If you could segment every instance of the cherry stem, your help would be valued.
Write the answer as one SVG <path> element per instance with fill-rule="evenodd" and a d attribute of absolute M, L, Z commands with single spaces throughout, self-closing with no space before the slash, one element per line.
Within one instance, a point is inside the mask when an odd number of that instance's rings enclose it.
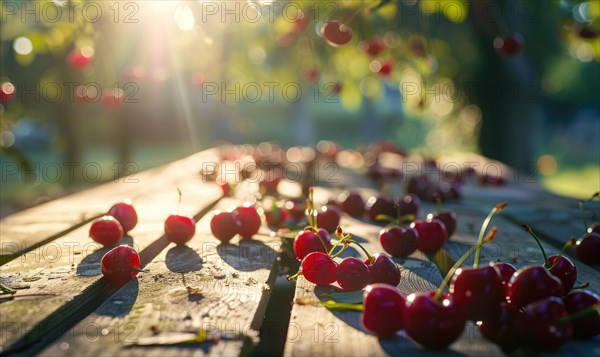
<path fill-rule="evenodd" d="M 490 212 L 484 221 L 480 230 L 480 231 L 476 247 L 477 247 L 473 267 L 478 269 L 480 260 L 481 252 L 481 248 L 484 237 L 485 232 L 494 215 L 502 210 L 507 206 L 507 202 L 501 202 L 494 207 Z"/>
<path fill-rule="evenodd" d="M 311 231 L 315 234 L 316 234 L 322 244 L 324 248 L 324 251 L 327 252 L 327 247 L 323 238 L 320 234 L 317 228 L 313 227 L 307 227 L 306 229 Z"/>
<path fill-rule="evenodd" d="M 369 261 L 369 262 L 373 262 L 373 258 L 369 253 L 361 244 L 354 240 L 351 239 L 347 242 L 356 244 L 366 255 Z"/>
<path fill-rule="evenodd" d="M 313 187 L 310 187 L 307 202 L 307 218 L 309 226 L 314 227 L 312 228 L 318 229 L 315 215 L 313 214 L 315 213 L 314 206 L 314 191 Z"/>
<path fill-rule="evenodd" d="M 180 209 L 180 207 L 182 199 L 182 193 L 180 189 L 181 188 L 177 188 L 178 196 L 179 196 L 178 198 L 177 211 L 175 212 L 179 213 Z"/>
<path fill-rule="evenodd" d="M 557 321 L 560 323 L 566 323 L 566 322 L 581 318 L 594 313 L 600 315 L 600 303 L 595 304 L 571 314 L 566 317 L 561 318 Z"/>
<path fill-rule="evenodd" d="M 2 284 L 0 284 L 0 291 L 4 294 L 9 294 L 14 295 L 17 291 L 6 286 Z"/>
<path fill-rule="evenodd" d="M 302 272 L 300 270 L 295 274 L 287 277 L 287 280 L 290 281 L 297 279 L 301 274 L 302 276 Z"/>
<path fill-rule="evenodd" d="M 141 272 L 150 272 L 147 270 L 134 267 L 131 268 L 132 271 L 140 273 Z"/>
<path fill-rule="evenodd" d="M 587 282 L 585 282 L 577 286 L 575 286 L 571 288 L 572 290 L 575 289 L 584 289 L 589 287 L 590 283 L 589 281 Z"/>
<path fill-rule="evenodd" d="M 478 250 L 481 246 L 488 241 L 482 241 L 471 247 L 452 267 L 446 275 L 444 279 L 437 290 L 433 298 L 434 300 L 439 301 L 445 289 L 449 283 L 454 274 L 457 269 L 461 267 L 474 251 Z"/>
<path fill-rule="evenodd" d="M 336 247 L 342 243 L 346 240 L 352 238 L 352 235 L 348 233 L 344 235 L 340 226 L 338 226 L 336 230 L 336 235 L 339 239 L 338 240 L 328 252 L 328 255 L 332 257 L 339 255 L 340 251 L 333 256 L 332 255 Z M 341 250 L 345 249 L 345 247 Z"/>
<path fill-rule="evenodd" d="M 522 225 L 522 226 L 534 239 L 538 245 L 542 253 L 544 260 L 544 267 L 548 269 L 552 266 L 549 262 L 544 248 L 543 247 L 540 240 L 537 236 L 528 225 Z"/>
<path fill-rule="evenodd" d="M 443 211 L 442 210 L 443 208 L 441 195 L 435 191 L 434 196 L 436 202 L 436 206 L 437 212 Z"/>

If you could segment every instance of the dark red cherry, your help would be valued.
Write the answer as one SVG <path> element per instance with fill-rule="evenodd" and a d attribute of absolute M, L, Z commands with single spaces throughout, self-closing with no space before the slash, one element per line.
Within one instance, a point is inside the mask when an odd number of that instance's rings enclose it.
<path fill-rule="evenodd" d="M 580 290 L 576 291 L 573 291 L 563 298 L 563 301 L 569 315 L 572 315 L 584 309 L 591 307 L 600 303 L 600 297 L 592 292 L 584 290 Z M 590 314 L 578 318 L 572 319 L 573 333 L 574 338 L 583 339 L 588 339 L 600 334 L 600 313 Z"/>
<path fill-rule="evenodd" d="M 370 283 L 383 283 L 395 286 L 399 284 L 401 277 L 400 269 L 397 265 L 389 256 L 384 253 L 377 253 L 372 255 L 373 261 L 366 260 L 365 263 L 369 268 L 370 272 Z"/>
<path fill-rule="evenodd" d="M 564 292 L 569 292 L 574 285 L 577 279 L 577 270 L 574 264 L 570 259 L 563 255 L 553 255 L 548 258 L 548 262 L 552 265 L 549 269 L 550 273 L 560 279 L 563 285 Z"/>
<path fill-rule="evenodd" d="M 283 204 L 279 204 L 274 202 L 270 209 L 264 212 L 266 223 L 271 227 L 280 227 L 287 221 L 290 216 L 290 214 Z"/>
<path fill-rule="evenodd" d="M 580 239 L 576 242 L 576 253 L 580 260 L 587 264 L 592 265 L 600 265 L 600 233 L 590 233 L 585 235 Z"/>
<path fill-rule="evenodd" d="M 398 289 L 385 284 L 374 284 L 367 286 L 363 295 L 363 301 L 362 322 L 365 328 L 370 331 L 381 337 L 390 337 L 403 328 L 403 313 L 405 306 L 405 297 Z"/>
<path fill-rule="evenodd" d="M 499 271 L 493 266 L 487 266 L 479 268 L 458 268 L 452 278 L 450 286 L 450 293 L 456 305 L 465 309 L 466 318 L 475 321 L 489 319 L 496 315 L 498 306 L 505 299 L 504 289 Z"/>
<path fill-rule="evenodd" d="M 211 231 L 216 238 L 222 242 L 225 243 L 229 242 L 237 233 L 240 227 L 240 223 L 236 215 L 232 212 L 222 212 L 216 211 L 210 222 Z"/>
<path fill-rule="evenodd" d="M 237 219 L 240 223 L 238 230 L 238 234 L 245 239 L 249 239 L 258 232 L 261 224 L 261 218 L 255 206 L 242 206 L 235 208 L 234 213 Z"/>
<path fill-rule="evenodd" d="M 326 254 L 321 252 L 312 252 L 302 259 L 301 270 L 302 274 L 308 281 L 317 285 L 328 285 L 336 281 L 337 277 L 336 273 L 337 263 L 330 257 Z"/>
<path fill-rule="evenodd" d="M 367 265 L 359 259 L 354 257 L 349 257 L 342 260 L 337 266 L 336 270 L 337 282 L 344 290 L 351 291 L 362 289 L 370 283 L 370 273 Z"/>
<path fill-rule="evenodd" d="M 343 45 L 351 41 L 352 37 L 352 30 L 349 26 L 342 24 L 335 20 L 324 23 L 321 29 L 321 34 L 327 43 L 332 46 L 335 47 Z"/>
<path fill-rule="evenodd" d="M 402 216 L 410 214 L 417 216 L 421 205 L 421 201 L 416 195 L 412 194 L 408 194 L 398 201 L 398 211 L 401 217 Z"/>
<path fill-rule="evenodd" d="M 137 214 L 135 209 L 132 205 L 130 201 L 125 201 L 114 205 L 109 209 L 108 214 L 118 220 L 122 227 L 125 233 L 131 230 L 137 225 L 138 219 Z"/>
<path fill-rule="evenodd" d="M 509 57 L 515 56 L 520 53 L 524 45 L 524 40 L 523 36 L 519 33 L 515 33 L 505 37 L 497 37 L 494 41 L 494 47 L 503 54 Z"/>
<path fill-rule="evenodd" d="M 546 351 L 556 350 L 570 339 L 572 335 L 572 326 L 570 321 L 560 321 L 568 316 L 568 313 L 563 302 L 560 298 L 552 296 L 539 300 L 527 305 L 524 309 L 517 317 L 517 330 L 525 341 L 538 349 Z"/>
<path fill-rule="evenodd" d="M 482 335 L 489 340 L 495 343 L 501 348 L 504 353 L 509 354 L 515 351 L 520 346 L 520 339 L 519 334 L 516 329 L 516 321 L 518 314 L 518 310 L 515 309 L 514 306 L 505 302 L 501 302 L 496 310 L 496 314 L 491 318 L 477 322 L 477 326 Z"/>
<path fill-rule="evenodd" d="M 293 245 L 293 249 L 296 256 L 299 261 L 300 261 L 309 254 L 313 252 L 318 252 L 327 253 L 332 247 L 329 233 L 322 228 L 318 228 L 319 236 L 311 229 L 306 229 L 298 233 L 294 241 Z M 321 240 L 322 239 L 327 249 L 325 249 Z"/>
<path fill-rule="evenodd" d="M 575 31 L 579 37 L 587 39 L 593 39 L 597 37 L 598 35 L 598 31 L 592 26 L 578 24 L 576 25 L 575 26 Z"/>
<path fill-rule="evenodd" d="M 111 216 L 103 216 L 92 223 L 90 227 L 89 234 L 92 239 L 98 243 L 102 244 L 104 246 L 111 246 L 115 244 L 123 237 L 124 233 L 123 229 L 121 225 L 118 220 Z"/>
<path fill-rule="evenodd" d="M 132 248 L 126 245 L 122 245 L 112 249 L 104 255 L 101 261 L 101 270 L 104 277 L 111 286 L 116 287 L 122 286 L 137 275 L 140 267 L 140 258 L 137 252 Z"/>
<path fill-rule="evenodd" d="M 406 257 L 408 256 L 417 250 L 417 240 L 418 234 L 416 230 L 412 228 L 404 228 L 397 226 L 393 226 L 385 229 L 381 230 L 379 236 L 380 242 L 384 250 L 393 257 Z"/>
<path fill-rule="evenodd" d="M 190 217 L 174 214 L 169 216 L 165 222 L 164 227 L 165 231 L 165 235 L 168 240 L 179 245 L 185 244 L 187 242 L 192 239 L 195 233 L 195 225 L 196 223 L 194 219 Z"/>
<path fill-rule="evenodd" d="M 427 254 L 434 254 L 442 248 L 447 238 L 447 232 L 443 223 L 436 219 L 429 221 L 416 221 L 411 224 L 410 227 L 416 230 L 418 234 L 417 239 L 417 246 L 420 251 Z"/>
<path fill-rule="evenodd" d="M 437 212 L 428 214 L 425 220 L 431 220 L 436 219 L 442 222 L 446 229 L 449 238 L 454 234 L 457 224 L 456 216 L 452 211 L 442 210 Z"/>
<path fill-rule="evenodd" d="M 408 180 L 405 187 L 406 192 L 415 194 L 420 197 L 424 196 L 430 184 L 426 176 L 422 175 L 423 176 L 411 176 Z"/>
<path fill-rule="evenodd" d="M 498 269 L 502 282 L 504 289 L 504 297 L 505 299 L 508 294 L 508 285 L 510 280 L 512 276 L 516 271 L 517 269 L 512 265 L 508 263 L 502 262 L 493 263 L 493 265 Z"/>
<path fill-rule="evenodd" d="M 366 207 L 367 207 L 367 213 L 369 217 L 372 221 L 381 221 L 376 218 L 379 215 L 386 215 L 392 217 L 397 218 L 397 211 L 394 200 L 383 196 L 377 197 L 372 197 L 368 199 Z"/>
<path fill-rule="evenodd" d="M 509 283 L 508 296 L 508 301 L 517 308 L 524 307 L 533 302 L 552 296 L 562 296 L 564 292 L 563 286 L 561 280 L 550 273 L 547 269 L 542 266 L 527 266 L 514 273 Z"/>
<path fill-rule="evenodd" d="M 426 348 L 439 350 L 444 349 L 454 342 L 462 334 L 466 321 L 463 313 L 448 294 L 443 294 L 439 301 L 433 299 L 435 292 L 428 293 L 416 293 L 409 295 L 406 299 L 406 305 L 404 311 L 404 327 L 408 336 Z"/>
<path fill-rule="evenodd" d="M 328 232 L 331 233 L 335 232 L 339 224 L 341 215 L 339 209 L 334 206 L 330 205 L 328 206 L 323 206 L 320 211 L 318 211 L 316 219 L 317 221 L 317 226 L 324 229 Z"/>
<path fill-rule="evenodd" d="M 365 201 L 359 193 L 355 192 L 347 192 L 342 194 L 339 198 L 340 204 L 342 211 L 348 214 L 353 217 L 360 217 L 364 215 L 365 211 Z"/>

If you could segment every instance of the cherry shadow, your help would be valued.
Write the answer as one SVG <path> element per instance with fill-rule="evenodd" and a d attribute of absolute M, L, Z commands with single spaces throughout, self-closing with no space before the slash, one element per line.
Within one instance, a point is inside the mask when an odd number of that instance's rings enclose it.
<path fill-rule="evenodd" d="M 81 253 L 86 255 L 77 266 L 76 271 L 76 275 L 81 276 L 94 276 L 101 275 L 101 267 L 100 265 L 102 257 L 109 251 L 117 246 L 122 245 L 126 245 L 134 247 L 134 242 L 132 237 L 126 234 L 119 242 L 113 246 L 107 247 L 102 247 L 97 249 L 90 254 L 85 250 Z"/>
<path fill-rule="evenodd" d="M 123 286 L 97 309 L 96 313 L 100 315 L 114 317 L 123 317 L 129 315 L 137 299 L 139 292 L 139 282 L 137 278 L 134 278 Z"/>
<path fill-rule="evenodd" d="M 168 269 L 173 272 L 178 273 L 187 273 L 191 272 L 198 271 L 202 268 L 202 260 L 196 251 L 185 245 L 178 245 L 171 248 L 167 253 L 165 262 Z"/>
<path fill-rule="evenodd" d="M 278 255 L 278 248 L 280 243 L 273 242 L 273 247 L 269 246 L 258 240 L 252 239 L 242 239 L 236 244 L 226 243 L 217 245 L 216 250 L 222 260 L 233 268 L 239 271 L 253 271 L 265 268 L 270 270 Z"/>

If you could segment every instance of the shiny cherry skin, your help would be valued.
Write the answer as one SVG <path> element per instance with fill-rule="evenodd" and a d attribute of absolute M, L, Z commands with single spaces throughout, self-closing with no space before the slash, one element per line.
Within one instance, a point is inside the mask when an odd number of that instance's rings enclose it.
<path fill-rule="evenodd" d="M 560 319 L 568 317 L 568 313 L 564 304 L 560 298 L 552 296 L 534 302 L 526 306 L 517 317 L 517 330 L 521 335 L 523 340 L 540 350 L 547 351 L 555 350 L 568 341 L 572 335 L 572 325 L 570 321 L 561 322 Z"/>
<path fill-rule="evenodd" d="M 494 266 L 488 265 L 488 266 L 477 268 L 461 268 L 457 269 L 451 280 L 450 289 L 450 293 L 456 305 L 465 309 L 466 318 L 475 321 L 488 319 L 496 315 L 498 306 L 504 299 L 504 289 L 499 271 Z"/>
<path fill-rule="evenodd" d="M 477 322 L 477 326 L 480 332 L 484 337 L 498 345 L 504 353 L 509 354 L 515 351 L 520 346 L 520 337 L 516 329 L 516 320 L 519 312 L 512 305 L 505 302 L 501 302 L 496 310 L 498 311 L 494 316 L 488 319 Z"/>
<path fill-rule="evenodd" d="M 508 285 L 510 280 L 512 276 L 516 271 L 517 269 L 511 264 L 503 262 L 497 262 L 492 264 L 498 269 L 502 282 L 504 289 L 504 297 L 505 299 L 508 294 Z"/>
<path fill-rule="evenodd" d="M 193 218 L 181 215 L 174 214 L 169 216 L 165 222 L 164 227 L 165 231 L 165 235 L 168 240 L 178 245 L 182 245 L 191 240 L 195 233 L 195 226 L 196 222 Z"/>
<path fill-rule="evenodd" d="M 404 311 L 404 327 L 408 336 L 418 343 L 429 349 L 439 350 L 444 349 L 454 342 L 462 334 L 466 321 L 462 310 L 456 304 L 448 294 L 443 294 L 439 301 L 433 299 L 435 292 L 427 293 L 413 293 L 406 298 L 406 303 Z"/>
<path fill-rule="evenodd" d="M 542 266 L 527 266 L 514 273 L 509 282 L 508 296 L 509 302 L 517 308 L 524 307 L 532 303 L 550 296 L 562 296 L 564 291 L 562 283 L 560 279 L 552 275 L 547 269 Z"/>
<path fill-rule="evenodd" d="M 388 284 L 396 287 L 399 283 L 401 278 L 401 273 L 399 268 L 395 262 L 385 253 L 377 253 L 372 255 L 373 261 L 366 260 L 365 263 L 369 268 L 370 272 L 370 284 L 381 283 Z"/>
<path fill-rule="evenodd" d="M 447 233 L 446 228 L 441 221 L 434 219 L 430 221 L 424 221 L 422 220 L 413 222 L 410 227 L 416 230 L 418 234 L 417 245 L 420 251 L 427 254 L 434 254 L 442 248 L 447 238 Z"/>
<path fill-rule="evenodd" d="M 345 44 L 351 41 L 352 37 L 352 30 L 349 26 L 341 24 L 336 20 L 324 23 L 321 29 L 321 34 L 327 43 L 333 47 L 337 47 Z"/>
<path fill-rule="evenodd" d="M 600 265 L 600 233 L 590 233 L 583 236 L 576 244 L 576 253 L 580 260 L 589 265 Z"/>
<path fill-rule="evenodd" d="M 569 292 L 574 285 L 577 279 L 577 270 L 575 266 L 571 260 L 567 257 L 563 255 L 553 255 L 548 258 L 548 262 L 552 265 L 549 269 L 550 273 L 555 276 L 559 278 L 563 284 L 564 291 L 565 293 Z"/>
<path fill-rule="evenodd" d="M 318 228 L 319 236 L 311 229 L 306 229 L 298 233 L 293 244 L 293 250 L 298 260 L 300 261 L 309 254 L 313 252 L 318 252 L 327 253 L 332 247 L 331 241 L 329 233 L 322 228 Z M 326 246 L 327 250 L 323 246 L 322 239 Z"/>
<path fill-rule="evenodd" d="M 238 230 L 238 234 L 245 239 L 249 239 L 258 232 L 261 224 L 261 218 L 255 206 L 240 206 L 233 211 L 237 219 L 240 223 Z"/>
<path fill-rule="evenodd" d="M 118 220 L 111 216 L 103 216 L 92 223 L 89 233 L 90 237 L 95 241 L 105 246 L 112 246 L 118 242 L 124 235 L 124 231 L 121 225 Z"/>
<path fill-rule="evenodd" d="M 394 200 L 383 196 L 377 197 L 371 197 L 367 202 L 367 214 L 369 218 L 373 221 L 378 221 L 377 216 L 381 214 L 396 218 L 397 218 L 397 211 Z"/>
<path fill-rule="evenodd" d="M 410 214 L 417 216 L 421 205 L 421 201 L 417 195 L 411 194 L 407 194 L 398 201 L 398 211 L 401 217 L 402 216 Z"/>
<path fill-rule="evenodd" d="M 428 214 L 425 220 L 430 220 L 437 219 L 443 223 L 447 231 L 448 237 L 452 236 L 456 230 L 457 222 L 456 216 L 454 212 L 446 210 L 442 210 L 437 212 Z"/>
<path fill-rule="evenodd" d="M 330 257 L 326 254 L 321 252 L 313 252 L 304 257 L 301 264 L 301 270 L 302 274 L 308 281 L 317 285 L 328 285 L 336 281 L 337 277 L 336 273 L 337 267 L 337 263 Z"/>
<path fill-rule="evenodd" d="M 111 286 L 116 287 L 122 286 L 137 275 L 140 267 L 140 258 L 137 252 L 132 248 L 126 245 L 121 245 L 114 248 L 104 255 L 101 261 L 101 270 L 104 277 Z"/>
<path fill-rule="evenodd" d="M 340 204 L 342 211 L 353 217 L 360 217 L 364 215 L 365 211 L 365 201 L 359 193 L 355 192 L 343 193 L 339 198 Z"/>
<path fill-rule="evenodd" d="M 126 202 L 121 202 L 114 205 L 109 209 L 108 214 L 118 220 L 122 227 L 125 233 L 133 229 L 137 225 L 138 219 L 137 213 L 130 201 L 124 201 Z"/>
<path fill-rule="evenodd" d="M 577 312 L 600 303 L 600 297 L 592 292 L 585 290 L 579 290 L 577 291 L 573 291 L 563 298 L 563 301 L 569 315 L 571 315 Z M 600 335 L 600 314 L 596 313 L 576 318 L 571 321 L 573 326 L 573 337 L 579 339 L 589 339 L 597 335 Z"/>
<path fill-rule="evenodd" d="M 405 306 L 405 297 L 398 289 L 385 284 L 374 284 L 366 287 L 363 296 L 362 324 L 368 330 L 374 333 L 380 337 L 390 337 L 403 328 L 404 319 L 403 314 Z"/>
<path fill-rule="evenodd" d="M 264 212 L 266 222 L 268 226 L 273 227 L 282 227 L 285 222 L 290 218 L 290 214 L 285 207 L 276 205 L 274 204 L 272 208 Z"/>
<path fill-rule="evenodd" d="M 347 257 L 338 263 L 336 270 L 337 282 L 345 291 L 353 291 L 362 289 L 370 283 L 370 274 L 369 267 L 364 262 L 357 258 L 353 257 Z"/>
<path fill-rule="evenodd" d="M 385 229 L 381 230 L 379 236 L 380 242 L 384 250 L 393 257 L 406 257 L 413 253 L 417 250 L 417 240 L 418 234 L 416 230 L 412 228 L 404 228 L 397 226 L 392 226 Z"/>
<path fill-rule="evenodd" d="M 340 212 L 338 208 L 332 205 L 324 206 L 318 212 L 316 218 L 317 222 L 317 226 L 324 229 L 328 232 L 331 233 L 335 232 L 339 224 L 341 216 Z"/>
<path fill-rule="evenodd" d="M 221 212 L 217 211 L 212 218 L 210 224 L 212 234 L 219 240 L 223 243 L 228 243 L 237 233 L 241 224 L 233 212 Z"/>

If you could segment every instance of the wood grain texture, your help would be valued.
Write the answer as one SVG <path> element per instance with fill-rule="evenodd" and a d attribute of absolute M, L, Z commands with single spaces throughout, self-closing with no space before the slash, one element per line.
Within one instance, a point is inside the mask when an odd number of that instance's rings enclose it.
<path fill-rule="evenodd" d="M 183 177 L 187 177 L 191 175 L 200 180 L 197 174 L 200 170 L 202 163 L 206 161 L 214 162 L 217 152 L 214 148 L 190 156 L 178 161 L 126 177 L 34 207 L 3 218 L 0 222 L 0 265 L 18 257 L 25 252 L 38 248 L 42 245 L 66 234 L 104 213 L 115 203 L 129 198 L 135 202 L 145 196 L 151 195 L 162 187 L 176 187 L 176 183 Z"/>
<path fill-rule="evenodd" d="M 13 298 L 4 297 L 0 302 L 0 312 L 3 322 L 0 344 L 1 350 L 27 348 L 48 337 L 48 331 L 56 332 L 55 326 L 67 327 L 70 322 L 62 320 L 73 318 L 72 314 L 79 310 L 84 311 L 98 305 L 113 292 L 101 278 L 100 259 L 110 249 L 101 247 L 89 238 L 88 234 L 90 223 L 81 227 L 14 260 L 0 267 L 1 282 L 7 286 L 20 289 Z M 142 264 L 146 264 L 169 244 L 164 237 L 164 219 L 176 209 L 178 197 L 176 189 L 178 186 L 184 193 L 180 213 L 193 216 L 204 210 L 220 198 L 222 194 L 220 188 L 212 183 L 202 183 L 195 169 L 201 156 L 194 156 L 170 165 L 171 169 L 164 173 L 168 178 L 164 184 L 155 183 L 161 181 L 161 177 L 154 177 L 155 184 L 148 186 L 148 195 L 141 196 L 134 204 L 138 212 L 139 224 L 119 243 L 131 245 L 140 253 Z M 76 316 L 82 319 L 86 314 Z"/>
<path fill-rule="evenodd" d="M 209 214 L 198 223 L 196 236 L 184 247 L 169 246 L 147 265 L 148 271 L 126 285 L 95 311 L 67 332 L 44 351 L 42 355 L 112 356 L 221 355 L 240 355 L 256 342 L 271 288 L 276 276 L 275 266 L 280 250 L 281 242 L 279 238 L 256 235 L 253 240 L 240 240 L 236 237 L 228 244 L 222 244 L 210 233 L 210 220 L 213 215 Z M 200 331 L 206 331 L 212 336 L 220 336 L 220 342 L 207 341 L 203 343 L 171 345 L 165 341 L 175 342 L 180 341 L 190 334 L 195 335 Z M 240 202 L 232 199 L 223 199 L 216 208 L 225 209 Z M 91 336 L 90 331 L 97 332 Z"/>

